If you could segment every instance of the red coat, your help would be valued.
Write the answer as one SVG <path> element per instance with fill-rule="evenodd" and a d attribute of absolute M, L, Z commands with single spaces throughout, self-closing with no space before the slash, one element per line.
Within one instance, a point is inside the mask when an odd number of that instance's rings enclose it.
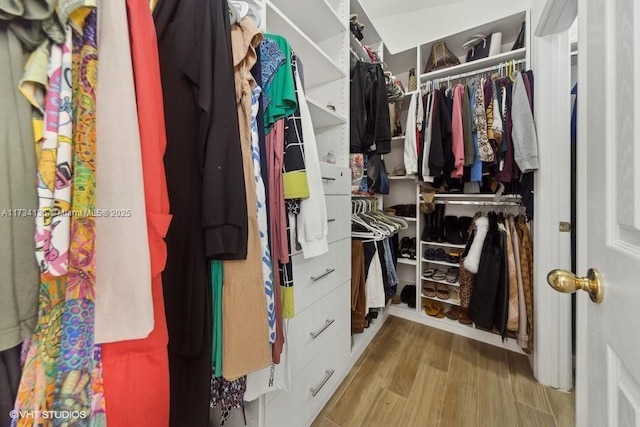
<path fill-rule="evenodd" d="M 163 158 L 166 146 L 164 111 L 156 33 L 154 24 L 147 0 L 127 0 L 131 52 L 136 90 L 149 244 L 152 274 L 152 291 L 154 311 L 154 329 L 147 338 L 106 344 L 102 345 L 102 358 L 107 420 L 109 427 L 149 426 L 160 427 L 169 426 L 169 370 L 167 346 L 168 340 L 161 274 L 165 267 L 167 251 L 164 239 L 171 219 Z"/>

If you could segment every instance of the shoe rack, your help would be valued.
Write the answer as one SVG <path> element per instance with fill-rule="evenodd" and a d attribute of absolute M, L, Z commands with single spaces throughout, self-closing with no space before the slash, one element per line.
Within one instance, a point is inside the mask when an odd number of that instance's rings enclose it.
<path fill-rule="evenodd" d="M 406 304 L 392 305 L 388 314 L 393 315 L 510 350 L 519 353 L 524 353 L 513 338 L 502 342 L 501 336 L 452 319 L 443 314 L 460 305 L 458 280 L 447 279 L 448 269 L 459 269 L 459 262 L 452 259 L 431 259 L 424 254 L 429 250 L 442 254 L 454 252 L 462 253 L 465 244 L 446 242 L 440 235 L 437 240 L 422 240 L 422 234 L 426 226 L 425 216 L 419 209 L 422 199 L 419 185 L 413 184 L 414 198 L 417 207 L 416 228 L 416 235 L 419 246 L 415 268 L 416 297 L 416 308 L 410 308 Z M 492 194 L 437 193 L 434 199 L 437 209 L 442 209 L 443 216 L 472 217 L 478 212 L 486 212 L 493 210 L 511 212 L 519 209 L 521 205 L 519 196 L 515 195 L 502 196 L 498 198 Z M 448 293 L 448 298 L 442 298 L 437 291 L 435 295 L 423 290 L 423 285 L 441 287 Z M 436 307 L 442 303 L 442 310 L 431 310 L 432 315 L 426 314 L 433 306 L 434 301 Z M 445 275 L 434 278 L 431 274 L 432 269 Z"/>

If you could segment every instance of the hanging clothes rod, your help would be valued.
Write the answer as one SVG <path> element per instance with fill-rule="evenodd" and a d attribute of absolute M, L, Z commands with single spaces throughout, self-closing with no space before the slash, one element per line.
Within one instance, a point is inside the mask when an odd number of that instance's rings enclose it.
<path fill-rule="evenodd" d="M 515 67 L 515 66 L 520 65 L 526 63 L 526 59 L 520 59 L 516 60 L 503 62 L 493 66 L 481 69 L 455 75 L 445 76 L 437 78 L 432 79 L 425 82 L 421 83 L 421 88 L 426 87 L 429 82 L 435 82 L 456 80 L 460 79 L 494 71 L 498 71 L 502 69 L 506 69 L 507 66 L 511 64 Z"/>
<path fill-rule="evenodd" d="M 518 202 L 509 202 L 505 201 L 501 202 L 491 201 L 475 201 L 453 200 L 434 200 L 434 204 L 455 205 L 468 205 L 491 206 L 522 206 L 522 204 Z"/>

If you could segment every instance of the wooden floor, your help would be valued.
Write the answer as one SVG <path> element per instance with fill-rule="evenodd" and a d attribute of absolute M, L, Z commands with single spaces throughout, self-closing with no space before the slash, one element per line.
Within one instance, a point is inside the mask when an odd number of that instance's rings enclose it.
<path fill-rule="evenodd" d="M 311 427 L 414 427 L 574 427 L 575 421 L 573 393 L 565 393 L 544 387 L 535 381 L 527 357 L 446 332 L 392 316 L 388 320 L 315 421 Z"/>

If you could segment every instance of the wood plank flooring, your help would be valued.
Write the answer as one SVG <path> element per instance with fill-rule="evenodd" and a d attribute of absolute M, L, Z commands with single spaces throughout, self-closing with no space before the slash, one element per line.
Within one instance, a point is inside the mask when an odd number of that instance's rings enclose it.
<path fill-rule="evenodd" d="M 507 351 L 499 348 L 392 316 L 387 321 L 315 421 L 311 427 L 553 427 L 575 427 L 574 398 L 573 393 L 565 393 L 544 387 L 535 380 L 526 356 Z"/>

